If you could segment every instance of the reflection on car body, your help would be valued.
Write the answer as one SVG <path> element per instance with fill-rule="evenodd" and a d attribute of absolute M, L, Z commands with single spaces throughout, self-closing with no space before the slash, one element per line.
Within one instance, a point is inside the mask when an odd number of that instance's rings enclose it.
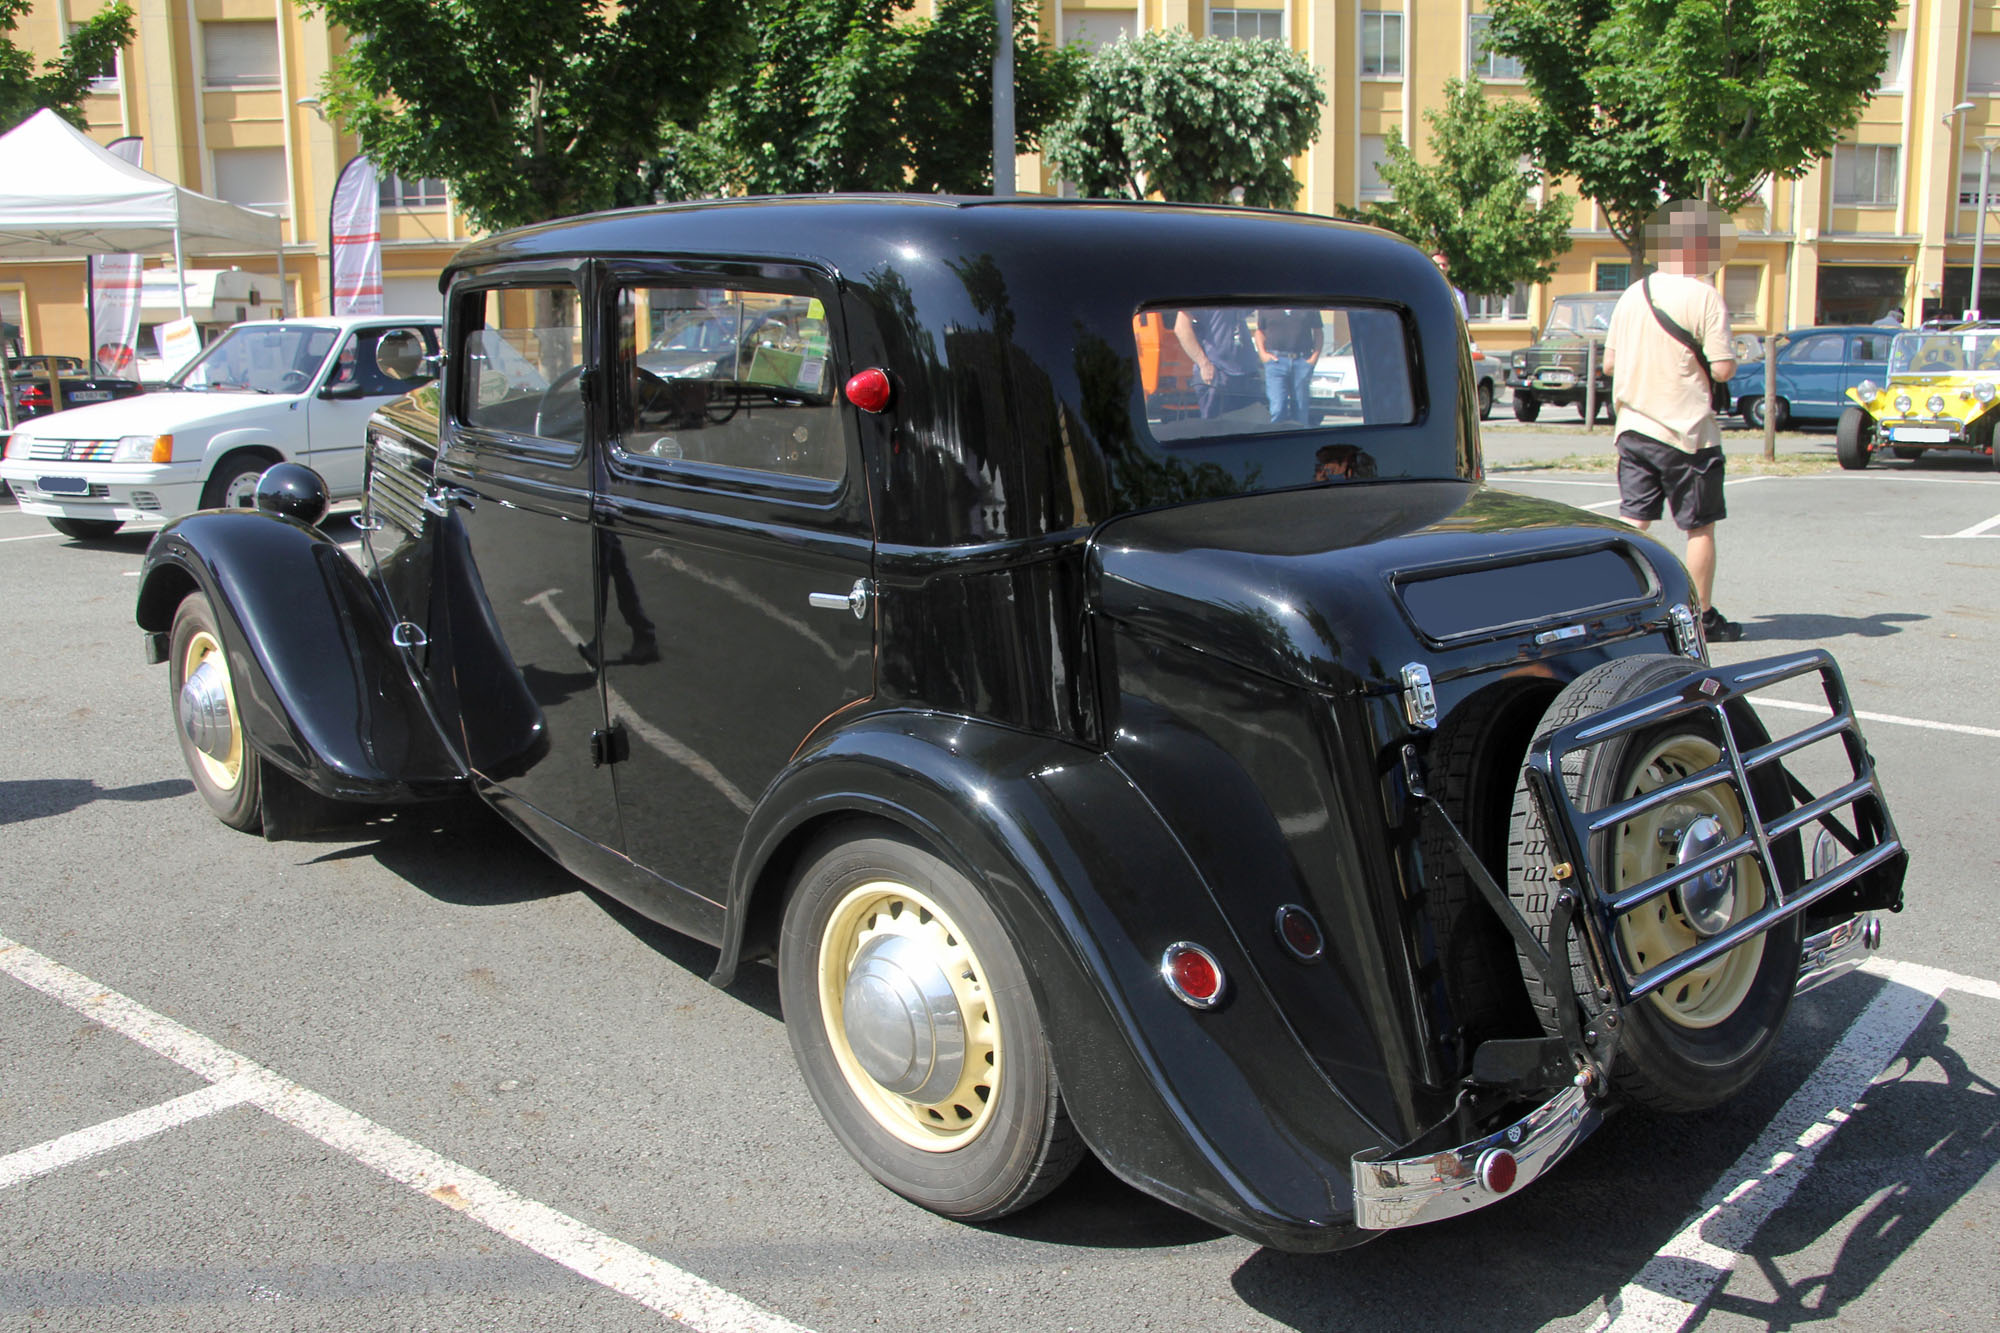
<path fill-rule="evenodd" d="M 1756 1076 L 1796 990 L 1853 963 L 1900 892 L 1904 857 L 1832 659 L 1813 651 L 1727 669 L 1708 666 L 1685 573 L 1661 545 L 1612 520 L 1482 485 L 1475 389 L 1455 298 L 1424 253 L 1370 229 L 1260 211 L 1071 201 L 843 198 L 719 202 L 574 219 L 474 243 L 448 269 L 445 379 L 383 409 L 371 423 L 363 571 L 315 529 L 310 473 L 274 468 L 252 513 L 197 514 L 164 529 L 146 556 L 136 615 L 168 684 L 190 778 L 223 821 L 281 839 L 366 810 L 476 791 L 575 873 L 639 911 L 718 947 L 717 984 L 770 960 L 801 1075 L 840 1142 L 882 1184 L 952 1218 L 998 1218 L 1053 1190 L 1086 1150 L 1140 1189 L 1268 1245 L 1322 1251 L 1499 1201 L 1553 1166 L 1622 1098 L 1680 1111 L 1720 1105 Z M 1749 701 L 1756 690 L 1802 678 L 1822 687 L 1835 715 L 1772 740 Z M 745 312 L 701 375 L 664 374 L 659 348 L 718 308 Z M 1355 363 L 1352 411 L 1299 413 L 1301 380 L 1342 344 Z M 1779 768 L 1807 749 L 1844 769 L 1820 799 Z M 745 350 L 750 311 L 783 312 L 781 332 Z"/>

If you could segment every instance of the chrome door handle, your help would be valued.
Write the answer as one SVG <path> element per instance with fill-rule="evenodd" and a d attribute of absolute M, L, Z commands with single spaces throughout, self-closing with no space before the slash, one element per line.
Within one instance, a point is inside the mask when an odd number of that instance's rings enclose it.
<path fill-rule="evenodd" d="M 872 581 L 858 578 L 848 593 L 830 593 L 814 592 L 809 594 L 809 604 L 816 609 L 850 610 L 857 619 L 864 619 L 873 593 Z"/>
<path fill-rule="evenodd" d="M 422 502 L 423 509 L 435 516 L 444 517 L 454 506 L 474 510 L 476 496 L 474 492 L 462 487 L 448 485 L 439 487 L 426 493 Z"/>

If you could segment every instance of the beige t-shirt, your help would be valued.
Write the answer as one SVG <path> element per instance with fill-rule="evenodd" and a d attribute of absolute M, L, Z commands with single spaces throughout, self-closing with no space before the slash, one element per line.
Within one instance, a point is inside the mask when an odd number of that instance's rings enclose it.
<path fill-rule="evenodd" d="M 1688 452 L 1720 444 L 1719 428 L 1711 407 L 1710 383 L 1692 352 L 1667 332 L 1649 309 L 1642 283 L 1633 283 L 1617 301 L 1606 339 L 1611 363 L 1617 432 L 1636 431 Z M 1711 364 L 1734 359 L 1726 304 L 1714 286 L 1700 278 L 1655 272 L 1650 283 L 1653 302 L 1701 344 Z"/>

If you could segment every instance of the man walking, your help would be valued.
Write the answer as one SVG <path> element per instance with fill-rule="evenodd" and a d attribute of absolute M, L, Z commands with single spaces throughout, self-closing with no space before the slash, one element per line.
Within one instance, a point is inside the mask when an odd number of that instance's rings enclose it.
<path fill-rule="evenodd" d="M 1723 219 L 1712 206 L 1698 200 L 1667 203 L 1647 232 L 1659 256 L 1659 270 L 1626 289 L 1615 308 L 1606 339 L 1604 368 L 1613 378 L 1621 517 L 1643 531 L 1667 509 L 1686 536 L 1686 564 L 1701 604 L 1701 622 L 1707 640 L 1726 643 L 1742 638 L 1742 626 L 1719 615 L 1711 599 L 1717 560 L 1714 524 L 1725 516 L 1723 451 L 1712 403 L 1712 386 L 1733 376 L 1735 364 L 1726 305 L 1707 277 L 1721 259 Z"/>

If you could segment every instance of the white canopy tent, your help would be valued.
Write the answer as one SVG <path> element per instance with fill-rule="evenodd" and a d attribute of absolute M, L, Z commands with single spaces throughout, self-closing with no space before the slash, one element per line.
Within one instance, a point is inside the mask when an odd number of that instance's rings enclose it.
<path fill-rule="evenodd" d="M 184 269 L 183 256 L 269 250 L 277 255 L 280 293 L 286 288 L 280 222 L 276 216 L 203 195 L 124 162 L 46 108 L 0 138 L 0 179 L 9 183 L 0 200 L 0 260 L 173 250 L 176 270 Z"/>

